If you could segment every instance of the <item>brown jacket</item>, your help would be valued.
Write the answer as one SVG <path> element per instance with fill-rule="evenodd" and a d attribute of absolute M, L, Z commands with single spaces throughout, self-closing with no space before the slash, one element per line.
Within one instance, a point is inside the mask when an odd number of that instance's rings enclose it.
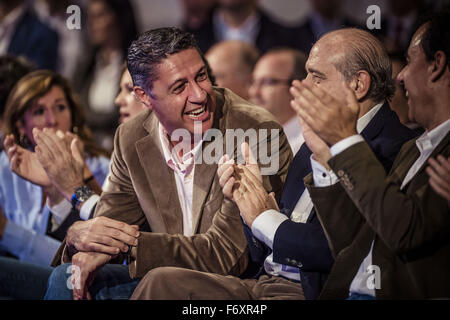
<path fill-rule="evenodd" d="M 417 299 L 450 297 L 450 213 L 447 201 L 434 192 L 428 182 L 429 178 L 423 166 L 402 191 L 400 187 L 408 171 L 419 156 L 419 152 L 414 141 L 410 141 L 402 147 L 388 176 L 366 143 L 361 142 L 349 148 L 329 161 L 330 166 L 340 178 L 341 183 L 325 188 L 314 188 L 311 175 L 305 181 L 328 239 L 335 261 L 333 268 L 320 297 L 322 299 L 345 299 L 348 295 L 350 285 L 362 261 L 368 254 L 373 240 L 372 264 L 379 266 L 381 273 L 381 288 L 376 290 L 376 299 Z M 432 157 L 442 153 L 447 158 L 450 154 L 450 134 L 449 132 L 433 152 Z"/>
<path fill-rule="evenodd" d="M 231 201 L 224 199 L 216 172 L 218 164 L 195 164 L 193 202 L 192 206 L 194 235 L 190 237 L 183 236 L 183 218 L 178 196 L 173 170 L 168 167 L 163 155 L 159 138 L 158 127 L 159 122 L 154 113 L 144 112 L 120 127 L 116 133 L 109 188 L 103 192 L 96 209 L 95 216 L 104 216 L 131 224 L 138 224 L 141 230 L 149 227 L 152 232 L 142 232 L 138 240 L 136 260 L 130 264 L 130 273 L 132 277 L 142 277 L 151 269 L 162 266 L 173 266 L 226 275 L 230 274 L 238 277 L 245 269 L 248 262 L 248 250 L 238 209 Z M 269 138 L 258 142 L 270 140 L 270 129 L 280 129 L 279 146 L 279 169 L 275 175 L 263 177 L 265 188 L 269 191 L 274 191 L 279 198 L 292 156 L 289 145 L 282 129 L 270 113 L 243 100 L 227 89 L 215 88 L 216 96 L 216 107 L 213 127 L 222 131 L 225 152 L 226 140 L 225 129 L 268 129 Z M 204 152 L 209 143 L 205 142 L 203 146 Z"/>

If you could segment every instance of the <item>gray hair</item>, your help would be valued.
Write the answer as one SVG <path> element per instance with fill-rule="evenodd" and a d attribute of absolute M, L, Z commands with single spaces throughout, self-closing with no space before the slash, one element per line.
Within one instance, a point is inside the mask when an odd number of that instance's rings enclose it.
<path fill-rule="evenodd" d="M 345 53 L 343 58 L 334 63 L 335 68 L 344 75 L 346 81 L 350 81 L 357 72 L 363 70 L 369 73 L 371 79 L 370 88 L 366 97 L 376 102 L 381 102 L 385 100 L 390 100 L 393 96 L 395 92 L 395 82 L 392 78 L 392 63 L 386 50 L 379 40 L 369 33 L 363 30 L 355 28 L 345 28 L 325 34 L 327 37 L 339 34 L 347 34 L 349 37 L 346 42 Z"/>

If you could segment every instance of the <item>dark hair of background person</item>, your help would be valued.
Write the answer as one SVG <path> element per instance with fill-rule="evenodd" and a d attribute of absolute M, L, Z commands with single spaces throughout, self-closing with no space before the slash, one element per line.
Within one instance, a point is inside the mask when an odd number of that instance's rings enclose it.
<path fill-rule="evenodd" d="M 93 1 L 99 1 L 104 3 L 108 7 L 109 7 L 115 16 L 117 21 L 120 25 L 121 35 L 117 35 L 121 37 L 121 49 L 124 57 L 126 56 L 128 48 L 132 42 L 138 35 L 136 20 L 133 7 L 129 0 L 90 0 Z"/>
<path fill-rule="evenodd" d="M 435 53 L 440 50 L 444 52 L 447 58 L 447 67 L 450 68 L 450 7 L 447 7 L 441 11 L 434 14 L 430 17 L 428 17 L 426 22 L 428 25 L 422 37 L 421 46 L 424 52 L 427 61 L 430 62 L 434 60 Z"/>
<path fill-rule="evenodd" d="M 13 134 L 15 139 L 22 147 L 27 148 L 31 147 L 22 140 L 16 122 L 23 121 L 23 117 L 26 111 L 34 105 L 37 100 L 49 92 L 53 86 L 57 86 L 62 89 L 67 100 L 71 114 L 72 120 L 72 124 L 71 131 L 79 136 L 84 145 L 85 152 L 91 156 L 101 156 L 99 155 L 109 156 L 108 152 L 95 144 L 93 138 L 92 133 L 86 123 L 85 109 L 82 105 L 79 98 L 69 85 L 68 81 L 61 76 L 54 72 L 49 70 L 37 70 L 26 75 L 18 81 L 11 92 L 7 101 L 4 116 L 5 129 L 4 136 Z"/>
<path fill-rule="evenodd" d="M 7 55 L 0 57 L 0 118 L 4 117 L 3 116 L 8 96 L 11 91 L 16 83 L 24 76 L 29 73 L 35 70 L 35 66 L 30 62 L 24 58 Z"/>
<path fill-rule="evenodd" d="M 211 76 L 211 71 L 209 65 L 201 52 L 193 35 L 178 28 L 172 27 L 160 28 L 148 31 L 144 33 L 136 40 L 132 43 L 128 51 L 127 60 L 127 65 L 133 80 L 133 84 L 142 87 L 149 95 L 152 88 L 153 81 L 157 80 L 157 72 L 156 67 L 165 59 L 172 55 L 188 49 L 194 49 L 198 51 L 207 68 L 208 75 L 214 86 L 214 80 Z"/>

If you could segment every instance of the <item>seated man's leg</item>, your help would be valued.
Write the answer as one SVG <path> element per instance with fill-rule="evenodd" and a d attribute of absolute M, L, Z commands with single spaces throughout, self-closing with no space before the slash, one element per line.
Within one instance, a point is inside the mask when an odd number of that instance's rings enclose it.
<path fill-rule="evenodd" d="M 164 299 L 185 300 L 231 300 L 236 299 L 245 300 L 268 299 L 304 299 L 303 291 L 300 284 L 278 277 L 263 276 L 258 279 L 242 279 L 232 276 L 226 276 L 173 267 L 161 267 L 149 271 L 136 288 L 131 299 L 158 300 Z"/>
<path fill-rule="evenodd" d="M 134 280 L 130 278 L 127 265 L 109 264 L 104 266 L 97 272 L 93 282 L 89 288 L 89 291 L 94 299 L 106 300 L 107 299 L 129 299 L 135 287 L 137 286 L 138 280 Z M 47 291 L 45 298 L 47 300 L 71 300 L 73 297 L 71 264 L 63 264 L 54 269 L 49 279 Z"/>
<path fill-rule="evenodd" d="M 45 267 L 21 261 L 16 259 L 5 257 L 0 257 L 0 296 L 3 298 L 33 300 L 41 300 L 44 296 L 48 280 L 53 268 L 49 267 Z"/>

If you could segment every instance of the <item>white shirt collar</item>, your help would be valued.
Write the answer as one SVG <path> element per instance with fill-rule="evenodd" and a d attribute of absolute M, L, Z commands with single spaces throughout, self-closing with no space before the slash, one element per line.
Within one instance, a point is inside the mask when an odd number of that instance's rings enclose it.
<path fill-rule="evenodd" d="M 196 155 L 200 151 L 203 140 L 201 140 L 191 149 L 190 141 L 186 149 L 190 149 L 190 152 L 184 153 L 181 159 L 179 157 L 176 153 L 174 148 L 170 142 L 168 134 L 160 122 L 158 127 L 159 131 L 159 135 L 163 153 L 166 163 L 172 170 L 177 170 L 183 173 L 189 172 L 192 168 L 194 164 L 194 160 Z M 187 143 L 182 141 L 179 143 Z"/>
<path fill-rule="evenodd" d="M 429 132 L 425 131 L 416 141 L 417 148 L 419 149 L 420 153 L 422 153 L 428 150 L 434 150 L 450 130 L 450 118 Z"/>
<path fill-rule="evenodd" d="M 383 106 L 384 102 L 382 102 L 376 105 L 360 118 L 357 121 L 357 131 L 359 135 L 366 127 L 370 122 L 372 119 L 380 109 Z"/>

